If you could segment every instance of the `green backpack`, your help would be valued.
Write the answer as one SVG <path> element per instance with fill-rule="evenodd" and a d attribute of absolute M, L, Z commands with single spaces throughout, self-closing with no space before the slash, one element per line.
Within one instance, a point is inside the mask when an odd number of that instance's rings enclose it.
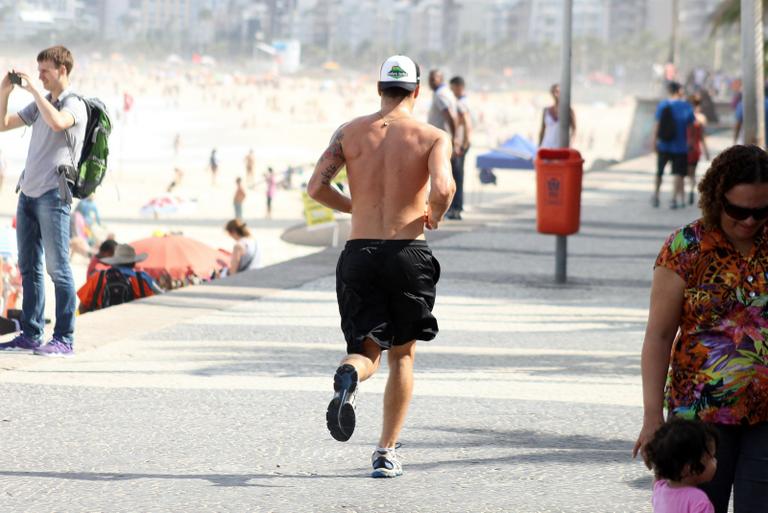
<path fill-rule="evenodd" d="M 79 160 L 75 166 L 74 172 L 67 172 L 67 179 L 74 198 L 82 199 L 91 195 L 102 182 L 107 171 L 107 160 L 109 152 L 108 143 L 108 138 L 111 132 L 112 126 L 106 107 L 102 101 L 97 98 L 85 98 L 75 94 L 75 96 L 84 102 L 87 112 L 87 119 L 83 145 Z M 73 165 L 76 159 L 72 156 Z M 70 149 L 71 155 L 74 143 Z"/>

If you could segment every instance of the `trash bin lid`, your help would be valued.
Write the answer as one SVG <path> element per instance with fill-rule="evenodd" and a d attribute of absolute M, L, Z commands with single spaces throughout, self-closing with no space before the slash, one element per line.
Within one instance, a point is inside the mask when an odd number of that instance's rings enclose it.
<path fill-rule="evenodd" d="M 580 152 L 572 148 L 543 148 L 538 150 L 536 156 L 536 160 L 542 161 L 555 160 L 565 160 L 571 162 L 583 162 Z"/>

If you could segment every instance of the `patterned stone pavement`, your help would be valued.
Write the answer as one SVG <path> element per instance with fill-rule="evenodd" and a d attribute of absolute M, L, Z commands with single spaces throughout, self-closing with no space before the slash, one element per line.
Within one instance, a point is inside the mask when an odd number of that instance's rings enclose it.
<path fill-rule="evenodd" d="M 332 277 L 337 248 L 209 286 L 198 287 L 81 317 L 78 326 L 79 355 L 72 360 L 46 360 L 26 355 L 0 356 L 0 511 L 112 511 L 393 512 L 650 512 L 650 473 L 629 455 L 641 421 L 639 361 L 653 260 L 667 233 L 695 216 L 695 211 L 652 210 L 647 204 L 653 161 L 650 157 L 586 175 L 582 231 L 569 239 L 569 284 L 554 285 L 553 238 L 535 233 L 531 173 L 516 174 L 507 191 L 489 192 L 463 223 L 447 224 L 430 242 L 444 269 L 436 311 L 442 330 L 436 341 L 418 344 L 415 398 L 402 436 L 405 476 L 394 480 L 368 479 L 370 455 L 378 436 L 385 369 L 360 387 L 357 431 L 349 443 L 335 443 L 325 431 L 324 412 L 331 393 L 331 375 L 343 351 Z"/>

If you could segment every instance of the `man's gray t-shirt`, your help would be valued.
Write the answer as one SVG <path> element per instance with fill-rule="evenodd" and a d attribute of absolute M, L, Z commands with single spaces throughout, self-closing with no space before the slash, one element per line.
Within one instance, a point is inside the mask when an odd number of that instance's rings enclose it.
<path fill-rule="evenodd" d="M 444 117 L 443 112 L 447 109 L 456 117 L 456 99 L 452 92 L 446 84 L 443 84 L 434 91 L 432 103 L 428 115 L 428 123 L 447 132 L 450 136 L 451 132 L 450 127 Z"/>
<path fill-rule="evenodd" d="M 460 118 L 456 121 L 461 121 L 461 117 L 465 115 L 471 116 L 468 104 L 466 95 L 459 98 L 456 101 L 457 117 Z M 465 135 L 465 128 L 463 124 L 459 123 L 456 133 L 456 138 L 463 143 Z"/>
<path fill-rule="evenodd" d="M 21 192 L 30 197 L 36 198 L 59 186 L 58 165 L 76 165 L 82 149 L 87 119 L 87 110 L 83 101 L 66 90 L 60 95 L 60 99 L 52 104 L 60 111 L 71 113 L 76 123 L 65 131 L 55 132 L 48 126 L 34 101 L 17 113 L 27 126 L 32 126 L 32 133 L 25 166 L 20 182 Z M 74 141 L 74 147 L 70 146 Z"/>

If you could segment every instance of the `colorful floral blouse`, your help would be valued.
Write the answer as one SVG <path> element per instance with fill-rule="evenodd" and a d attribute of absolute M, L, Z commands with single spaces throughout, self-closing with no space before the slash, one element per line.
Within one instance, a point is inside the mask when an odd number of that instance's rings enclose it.
<path fill-rule="evenodd" d="M 752 424 L 768 421 L 768 284 L 768 235 L 765 228 L 758 236 L 749 257 L 742 256 L 719 229 L 706 229 L 699 220 L 673 233 L 666 241 L 656 261 L 656 265 L 671 269 L 686 281 L 680 329 L 672 348 L 671 363 L 666 390 L 666 402 L 670 413 L 687 418 L 699 417 L 702 421 L 725 424 Z"/>

